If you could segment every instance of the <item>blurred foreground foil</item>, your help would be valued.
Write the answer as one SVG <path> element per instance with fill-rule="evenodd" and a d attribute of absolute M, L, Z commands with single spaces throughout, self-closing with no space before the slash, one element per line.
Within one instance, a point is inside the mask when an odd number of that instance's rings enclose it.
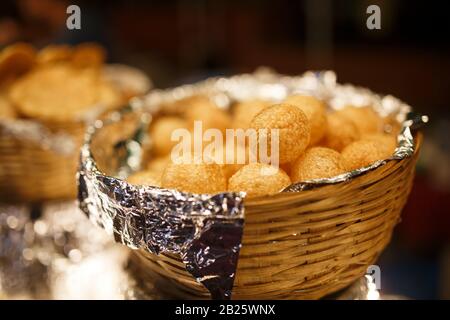
<path fill-rule="evenodd" d="M 133 100 L 130 107 L 111 114 L 107 120 L 97 121 L 89 128 L 81 153 L 81 162 L 78 175 L 80 208 L 96 223 L 115 236 L 115 240 L 135 249 L 143 249 L 155 254 L 164 253 L 175 253 L 181 256 L 189 272 L 209 290 L 213 299 L 230 299 L 236 270 L 244 223 L 244 193 L 225 193 L 214 195 L 199 195 L 158 188 L 132 185 L 121 179 L 138 169 L 144 139 L 142 133 L 153 115 L 163 106 L 165 112 L 177 111 L 170 109 L 176 101 L 197 94 L 209 95 L 220 108 L 227 108 L 235 101 L 254 98 L 264 99 L 276 102 L 291 94 L 300 93 L 313 95 L 326 101 L 331 109 L 339 109 L 347 105 L 359 107 L 371 106 L 382 116 L 389 116 L 402 125 L 397 147 L 391 158 L 377 162 L 373 165 L 332 178 L 308 181 L 294 184 L 286 188 L 284 192 L 299 192 L 326 184 L 338 183 L 353 178 L 392 160 L 402 159 L 412 155 L 414 150 L 413 130 L 427 121 L 426 117 L 412 115 L 410 106 L 391 96 L 380 96 L 364 88 L 338 84 L 334 72 L 308 72 L 303 75 L 294 77 L 279 75 L 262 68 L 253 74 L 240 75 L 229 78 L 213 78 L 199 83 L 166 90 L 155 90 L 141 98 Z M 138 123 L 127 137 L 124 132 L 126 126 L 115 130 L 123 137 L 109 150 L 103 150 L 103 156 L 94 156 L 104 143 L 94 143 L 95 137 L 114 125 L 126 122 L 129 115 L 134 115 Z M 104 167 L 98 166 L 99 161 L 113 163 L 106 172 Z"/>
<path fill-rule="evenodd" d="M 31 208 L 24 206 L 0 205 L 0 299 L 153 299 L 157 297 L 150 292 L 144 293 L 135 286 L 135 282 L 129 275 L 126 269 L 128 251 L 123 247 L 117 244 L 101 229 L 91 223 L 79 209 L 75 201 L 50 203 L 43 206 L 41 218 L 31 219 Z"/>

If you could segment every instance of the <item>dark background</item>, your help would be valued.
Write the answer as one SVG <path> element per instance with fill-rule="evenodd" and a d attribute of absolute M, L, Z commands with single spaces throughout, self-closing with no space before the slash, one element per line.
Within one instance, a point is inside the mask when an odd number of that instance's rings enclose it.
<path fill-rule="evenodd" d="M 450 298 L 450 143 L 448 137 L 450 126 L 449 102 L 450 98 L 450 11 L 443 1 L 407 1 L 393 0 L 353 1 L 312 0 L 298 1 L 225 1 L 162 1 L 117 0 L 113 1 L 2 0 L 0 6 L 0 47 L 16 41 L 27 41 L 41 47 L 51 43 L 77 43 L 85 41 L 98 41 L 109 50 L 109 61 L 124 63 L 141 68 L 151 77 L 156 87 L 166 87 L 199 80 L 212 75 L 251 72 L 259 66 L 267 66 L 285 74 L 298 74 L 308 70 L 336 70 L 340 82 L 349 82 L 368 87 L 377 92 L 393 94 L 413 106 L 416 111 L 430 116 L 431 121 L 425 132 L 425 141 L 414 188 L 403 214 L 403 221 L 396 229 L 394 239 L 379 261 L 382 274 L 382 294 L 401 295 L 410 298 Z M 66 30 L 66 9 L 69 4 L 78 4 L 81 9 L 81 30 Z M 366 26 L 366 7 L 375 3 L 381 7 L 381 30 L 368 30 Z"/>

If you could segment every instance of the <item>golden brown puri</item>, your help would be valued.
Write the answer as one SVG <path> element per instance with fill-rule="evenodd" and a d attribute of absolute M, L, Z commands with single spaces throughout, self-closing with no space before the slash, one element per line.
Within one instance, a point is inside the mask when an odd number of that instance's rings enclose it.
<path fill-rule="evenodd" d="M 214 128 L 219 130 L 224 131 L 228 128 L 232 128 L 232 122 L 230 114 L 226 111 L 218 108 L 209 98 L 201 96 L 195 96 L 188 99 L 183 99 L 184 102 L 180 101 L 179 104 L 183 106 L 184 111 L 184 115 L 190 127 L 194 126 L 194 121 L 201 121 L 203 130 Z"/>
<path fill-rule="evenodd" d="M 221 166 L 213 162 L 207 163 L 202 156 L 190 155 L 184 155 L 178 159 L 174 159 L 174 162 L 169 162 L 162 175 L 162 187 L 171 189 L 175 189 L 186 192 L 212 194 L 227 191 L 227 182 Z"/>
<path fill-rule="evenodd" d="M 161 186 L 161 176 L 156 174 L 155 172 L 146 170 L 148 171 L 140 171 L 133 174 L 128 177 L 127 180 L 129 183 L 137 185 L 143 185 L 159 187 Z"/>
<path fill-rule="evenodd" d="M 253 117 L 261 111 L 266 107 L 270 105 L 270 102 L 258 99 L 254 99 L 250 100 L 239 102 L 235 105 L 233 109 L 233 120 L 232 118 L 234 128 L 239 128 L 246 129 L 248 128 Z"/>
<path fill-rule="evenodd" d="M 252 163 L 242 167 L 228 180 L 228 187 L 230 191 L 236 191 L 234 192 L 242 191 L 246 192 L 248 197 L 253 197 L 274 194 L 280 191 L 291 184 L 290 178 L 283 170 L 266 164 L 256 163 Z"/>
<path fill-rule="evenodd" d="M 35 65 L 36 61 L 36 51 L 33 46 L 25 43 L 17 43 L 4 48 L 0 53 L 0 85 L 14 80 L 19 76 L 29 71 Z"/>
<path fill-rule="evenodd" d="M 118 92 L 113 88 L 111 84 L 103 80 L 99 70 L 90 68 L 83 69 L 79 69 L 67 64 L 55 64 L 42 68 L 37 68 L 29 72 L 14 83 L 11 88 L 10 94 L 10 98 L 12 102 L 17 108 L 19 112 L 25 116 L 50 121 L 71 121 L 79 119 L 85 114 L 100 104 L 104 109 L 110 109 L 118 106 L 121 102 L 121 98 Z"/>
<path fill-rule="evenodd" d="M 68 45 L 49 45 L 38 52 L 36 59 L 38 64 L 44 64 L 64 62 L 71 60 L 73 51 L 73 48 Z"/>
<path fill-rule="evenodd" d="M 291 179 L 293 183 L 298 182 L 322 178 L 327 178 L 342 174 L 344 170 L 341 165 L 341 155 L 333 149 L 321 147 L 313 147 L 306 150 L 291 166 Z"/>
<path fill-rule="evenodd" d="M 307 147 L 310 141 L 310 125 L 304 112 L 292 105 L 286 104 L 277 104 L 265 108 L 252 119 L 250 126 L 251 128 L 257 130 L 259 144 L 267 142 L 267 146 L 268 154 L 271 155 L 271 129 L 279 129 L 279 164 L 287 163 L 296 159 Z M 267 139 L 265 142 L 262 138 L 261 129 L 266 129 Z"/>
<path fill-rule="evenodd" d="M 347 118 L 336 112 L 334 112 L 327 115 L 328 125 L 324 140 L 323 141 L 323 145 L 330 148 L 340 152 L 344 147 L 360 138 L 360 134 L 358 128 L 352 121 Z"/>
<path fill-rule="evenodd" d="M 381 132 L 383 124 L 381 119 L 374 110 L 370 107 L 360 107 L 348 106 L 336 112 L 351 121 L 357 128 L 360 134 L 360 135 L 365 134 Z"/>
<path fill-rule="evenodd" d="M 327 128 L 326 106 L 324 102 L 312 96 L 302 95 L 292 95 L 285 99 L 284 103 L 291 104 L 301 109 L 305 114 L 310 123 L 311 127 L 311 132 L 310 145 L 315 145 L 321 140 L 322 140 L 326 132 Z"/>
<path fill-rule="evenodd" d="M 161 117 L 155 121 L 152 125 L 150 129 L 150 136 L 152 140 L 152 147 L 155 155 L 159 156 L 163 156 L 170 155 L 172 149 L 178 142 L 174 140 L 173 142 L 171 137 L 173 132 L 178 129 L 186 129 L 188 125 L 187 121 L 178 117 Z"/>
<path fill-rule="evenodd" d="M 342 157 L 342 165 L 345 170 L 349 171 L 368 166 L 375 162 L 379 160 L 383 160 L 389 158 L 393 154 L 395 147 L 392 143 L 387 140 L 381 139 L 372 139 L 362 139 L 354 142 L 347 146 L 341 153 Z"/>

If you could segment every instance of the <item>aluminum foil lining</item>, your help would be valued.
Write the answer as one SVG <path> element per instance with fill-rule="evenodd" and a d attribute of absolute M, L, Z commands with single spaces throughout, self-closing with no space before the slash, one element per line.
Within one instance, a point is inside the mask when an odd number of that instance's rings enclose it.
<path fill-rule="evenodd" d="M 71 135 L 64 132 L 52 132 L 43 124 L 36 120 L 22 119 L 0 119 L 0 131 L 4 134 L 18 139 L 35 143 L 45 150 L 50 150 L 58 154 L 69 156 L 79 151 L 78 146 L 74 139 Z M 122 91 L 127 91 L 134 92 L 140 95 L 144 94 L 149 91 L 152 86 L 150 79 L 144 73 L 137 69 L 124 65 L 114 64 L 105 66 L 103 74 L 110 81 L 114 84 Z M 97 118 L 105 109 L 103 105 L 99 104 L 91 108 L 90 112 L 85 113 L 81 119 L 73 119 L 88 124 Z"/>
<path fill-rule="evenodd" d="M 189 272 L 210 291 L 213 299 L 230 299 L 236 270 L 244 223 L 244 193 L 223 193 L 215 195 L 200 195 L 153 187 L 134 186 L 117 177 L 120 172 L 131 172 L 136 166 L 132 151 L 118 161 L 122 164 L 115 173 L 107 175 L 98 168 L 91 149 L 92 138 L 109 123 L 120 122 L 125 113 L 155 114 L 163 105 L 166 112 L 177 112 L 178 105 L 172 103 L 195 94 L 205 94 L 212 98 L 219 107 L 227 109 L 233 102 L 254 98 L 266 99 L 277 102 L 294 93 L 302 93 L 316 96 L 326 101 L 331 109 L 338 109 L 347 105 L 360 106 L 372 106 L 380 115 L 394 117 L 403 126 L 398 138 L 398 146 L 391 158 L 376 163 L 371 166 L 328 179 L 321 179 L 294 184 L 286 188 L 284 192 L 298 192 L 325 184 L 342 182 L 373 169 L 390 160 L 401 159 L 412 155 L 414 151 L 413 129 L 428 121 L 426 117 L 412 115 L 410 106 L 391 96 L 380 96 L 367 89 L 337 83 L 334 72 L 308 72 L 300 76 L 292 77 L 277 74 L 267 69 L 261 69 L 253 74 L 246 74 L 225 78 L 212 78 L 199 83 L 166 90 L 155 90 L 141 98 L 133 99 L 129 108 L 112 114 L 107 120 L 99 121 L 89 128 L 81 153 L 81 163 L 78 175 L 80 208 L 95 222 L 114 235 L 116 240 L 134 249 L 143 249 L 155 254 L 164 253 L 179 253 Z M 136 134 L 120 143 L 124 145 L 142 146 L 141 135 Z"/>

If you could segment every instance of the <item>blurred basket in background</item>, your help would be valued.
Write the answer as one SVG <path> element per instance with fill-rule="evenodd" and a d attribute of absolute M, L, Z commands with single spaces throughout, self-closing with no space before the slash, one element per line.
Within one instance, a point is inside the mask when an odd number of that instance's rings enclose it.
<path fill-rule="evenodd" d="M 76 181 L 75 176 L 78 164 L 79 153 L 87 123 L 101 113 L 109 103 L 116 108 L 125 103 L 133 96 L 146 93 L 151 88 L 151 83 L 147 76 L 137 69 L 123 65 L 103 65 L 104 53 L 102 48 L 94 44 L 83 44 L 72 48 L 64 45 L 47 47 L 38 52 L 26 44 L 16 44 L 3 50 L 0 55 L 1 97 L 5 102 L 5 107 L 18 107 L 12 102 L 11 91 L 16 81 L 20 81 L 30 73 L 39 86 L 40 79 L 38 75 L 52 76 L 68 65 L 81 73 L 95 70 L 99 86 L 81 85 L 80 88 L 88 88 L 97 95 L 97 105 L 88 110 L 86 117 L 74 120 L 70 116 L 62 117 L 64 110 L 57 115 L 62 118 L 48 119 L 31 116 L 37 112 L 46 112 L 29 107 L 34 93 L 41 104 L 43 99 L 38 90 L 25 97 L 30 114 L 24 114 L 13 110 L 12 116 L 0 117 L 0 200 L 8 202 L 14 201 L 37 202 L 55 199 L 76 198 Z M 47 98 L 55 95 L 55 101 L 62 101 L 61 109 L 67 108 L 71 116 L 75 111 L 71 100 L 53 88 L 47 87 L 51 92 L 46 94 Z M 67 80 L 63 78 L 58 81 L 50 80 L 44 83 L 64 86 Z M 22 65 L 26 63 L 26 67 L 17 74 L 12 74 L 17 65 Z M 66 85 L 78 88 L 79 81 L 75 80 Z M 44 74 L 45 68 L 52 70 Z M 79 97 L 83 96 L 86 92 L 80 92 Z M 48 89 L 44 85 L 42 90 Z M 26 81 L 31 82 L 29 78 L 21 83 Z M 75 92 L 75 98 L 79 94 Z"/>

